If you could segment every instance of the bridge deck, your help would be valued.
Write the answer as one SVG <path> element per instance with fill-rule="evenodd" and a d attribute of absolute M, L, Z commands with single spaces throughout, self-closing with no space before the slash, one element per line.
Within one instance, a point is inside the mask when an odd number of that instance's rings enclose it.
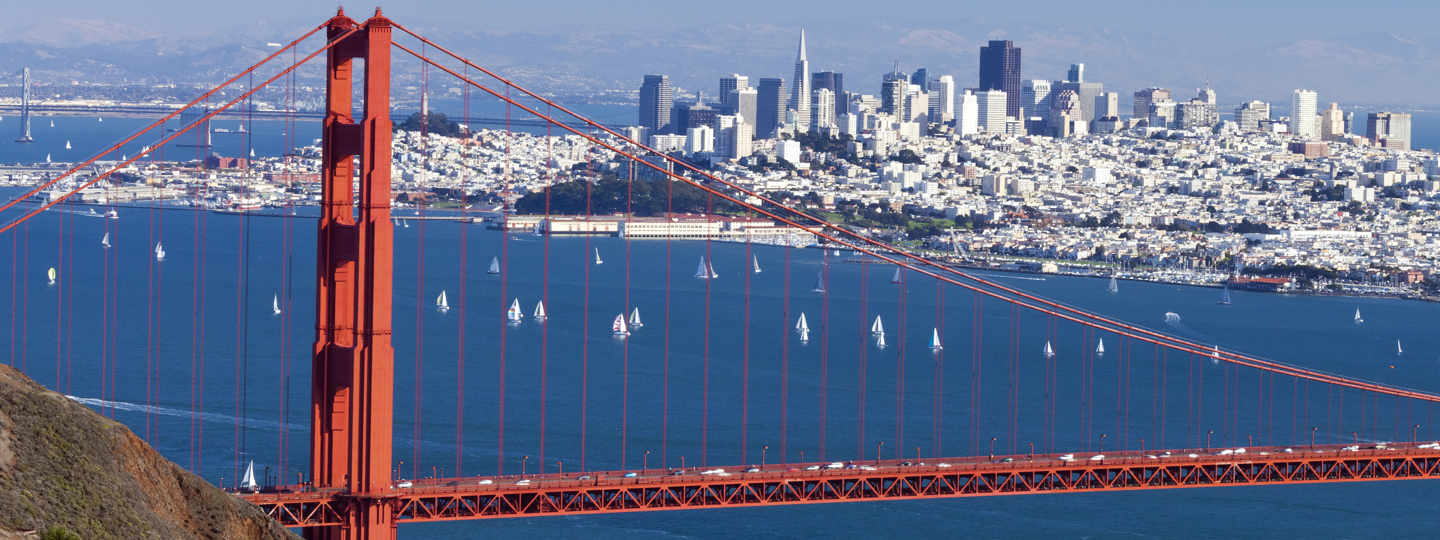
<path fill-rule="evenodd" d="M 390 500 L 400 523 L 548 515 L 591 514 L 617 512 L 952 497 L 1179 488 L 1192 487 L 1313 483 L 1440 478 L 1440 449 L 1404 444 L 1382 449 L 1344 450 L 1344 445 L 1296 446 L 1292 454 L 1283 447 L 1250 448 L 1245 454 L 1221 455 L 1197 450 L 1171 451 L 1170 458 L 1158 453 L 1121 452 L 1108 454 L 1102 459 L 1076 453 L 1074 461 L 1061 460 L 1058 454 L 943 459 L 904 466 L 897 460 L 855 462 L 872 468 L 803 470 L 824 463 L 767 465 L 754 474 L 726 468 L 727 474 L 702 474 L 691 468 L 680 475 L 662 469 L 429 480 L 416 481 L 411 488 L 392 488 L 372 497 Z M 348 500 L 357 498 L 337 490 L 303 491 L 297 486 L 283 486 L 241 496 L 258 505 L 286 526 L 339 525 Z"/>

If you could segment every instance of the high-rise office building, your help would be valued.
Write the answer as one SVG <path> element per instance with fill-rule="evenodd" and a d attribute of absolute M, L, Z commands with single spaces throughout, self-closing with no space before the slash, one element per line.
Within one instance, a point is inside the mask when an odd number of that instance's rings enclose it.
<path fill-rule="evenodd" d="M 910 84 L 920 86 L 920 87 L 928 90 L 930 81 L 930 77 L 926 68 L 918 68 L 910 77 Z"/>
<path fill-rule="evenodd" d="M 1290 114 L 1290 133 L 1305 138 L 1314 138 L 1318 134 L 1317 109 L 1317 93 L 1297 88 L 1292 95 Z"/>
<path fill-rule="evenodd" d="M 824 127 L 832 127 L 836 126 L 835 101 L 835 95 L 830 89 L 817 89 L 812 92 L 810 125 L 812 130 L 817 130 Z"/>
<path fill-rule="evenodd" d="M 900 73 L 891 73 L 886 76 L 882 83 L 880 106 L 880 112 L 890 114 L 897 118 L 905 117 L 905 100 L 909 85 L 907 77 Z"/>
<path fill-rule="evenodd" d="M 689 128 L 686 135 L 685 152 L 687 156 L 692 157 L 697 153 L 709 153 L 714 152 L 714 129 L 709 126 L 699 126 L 697 127 Z"/>
<path fill-rule="evenodd" d="M 810 109 L 811 89 L 809 65 L 806 52 L 804 31 L 802 29 L 795 66 L 792 93 L 789 106 L 791 110 L 796 111 L 799 124 L 809 123 Z M 799 131 L 807 131 L 802 124 Z"/>
<path fill-rule="evenodd" d="M 830 71 L 824 71 L 811 74 L 811 91 L 819 89 L 827 89 L 832 91 L 836 97 L 837 111 L 842 113 L 848 104 L 843 83 L 843 74 Z"/>
<path fill-rule="evenodd" d="M 640 126 L 649 129 L 651 134 L 669 134 L 671 127 L 671 111 L 673 104 L 672 91 L 666 75 L 645 75 L 643 83 L 640 90 L 639 119 Z"/>
<path fill-rule="evenodd" d="M 1214 104 L 1195 98 L 1188 102 L 1177 104 L 1175 110 L 1174 125 L 1175 129 L 1186 129 L 1194 127 L 1209 127 L 1219 122 L 1218 113 Z"/>
<path fill-rule="evenodd" d="M 929 101 L 930 95 L 922 90 L 920 86 L 912 84 L 908 84 L 905 99 L 905 113 L 899 121 L 908 122 L 919 122 L 923 124 L 928 124 Z"/>
<path fill-rule="evenodd" d="M 1042 117 L 1048 119 L 1052 100 L 1052 83 L 1048 80 L 1027 80 L 1022 82 L 1022 93 L 1021 105 L 1026 115 L 1030 117 Z"/>
<path fill-rule="evenodd" d="M 1049 122 L 1051 135 L 1058 138 L 1066 138 L 1084 134 L 1088 132 L 1088 123 L 1083 118 L 1082 102 L 1078 92 L 1072 89 L 1058 90 L 1053 100 Z"/>
<path fill-rule="evenodd" d="M 721 77 L 719 85 L 719 98 L 721 105 L 730 105 L 730 92 L 738 88 L 744 88 L 748 87 L 748 77 L 737 74 L 732 74 Z"/>
<path fill-rule="evenodd" d="M 762 139 L 774 138 L 776 128 L 784 121 L 787 102 L 784 80 L 780 78 L 760 78 L 757 90 L 757 109 L 754 127 L 755 138 Z"/>
<path fill-rule="evenodd" d="M 948 75 L 934 77 L 930 83 L 930 105 L 929 121 L 933 123 L 946 123 L 954 120 L 954 107 L 955 87 L 953 77 Z"/>
<path fill-rule="evenodd" d="M 1320 112 L 1320 138 L 1324 141 L 1335 141 L 1340 139 L 1346 134 L 1344 116 L 1343 112 L 1338 108 L 1338 104 L 1331 102 L 1328 109 Z"/>
<path fill-rule="evenodd" d="M 1259 101 L 1251 101 L 1243 104 L 1235 110 L 1235 120 L 1240 130 L 1245 131 L 1256 131 L 1260 129 L 1260 122 L 1270 120 L 1270 109 L 1269 104 Z"/>
<path fill-rule="evenodd" d="M 758 119 L 758 94 L 757 89 L 746 87 L 732 90 L 729 97 L 730 107 L 730 113 L 742 116 L 753 126 L 757 125 Z"/>
<path fill-rule="evenodd" d="M 958 135 L 972 135 L 978 132 L 979 113 L 978 106 L 978 98 L 970 89 L 966 89 L 956 97 L 956 109 L 955 130 Z"/>
<path fill-rule="evenodd" d="M 1170 90 L 1162 88 L 1153 87 L 1147 89 L 1141 90 L 1134 93 L 1132 113 L 1132 118 L 1142 119 L 1149 118 L 1151 110 L 1151 104 L 1158 101 L 1171 99 L 1171 95 Z M 1166 127 L 1164 126 L 1152 126 L 1155 127 Z"/>
<path fill-rule="evenodd" d="M 1074 82 L 1066 81 L 1054 86 L 1052 92 L 1059 92 L 1065 90 L 1074 90 L 1080 101 L 1079 105 L 1082 112 L 1082 121 L 1089 123 L 1096 117 L 1095 106 L 1097 96 L 1104 93 L 1103 84 L 1096 82 Z M 1083 64 L 1081 70 L 1083 71 Z"/>
<path fill-rule="evenodd" d="M 1080 83 L 1084 82 L 1084 63 L 1079 63 L 1077 64 L 1071 64 L 1071 65 L 1067 73 L 1066 82 Z"/>
<path fill-rule="evenodd" d="M 1149 106 L 1150 112 L 1147 121 L 1147 126 L 1155 128 L 1169 128 L 1173 126 L 1176 112 L 1177 103 L 1167 98 L 1153 101 Z"/>
<path fill-rule="evenodd" d="M 1008 100 L 1005 115 L 1017 118 L 1021 117 L 1021 63 L 1022 59 L 1021 48 L 1015 47 L 1011 41 L 991 40 L 987 46 L 982 46 L 980 51 L 979 90 L 1000 90 L 1005 92 Z"/>
<path fill-rule="evenodd" d="M 978 126 L 989 133 L 1004 133 L 1006 128 L 1007 111 L 1009 100 L 1007 94 L 1001 90 L 982 90 L 976 94 L 978 104 L 977 111 Z"/>
<path fill-rule="evenodd" d="M 1094 99 L 1094 114 L 1095 118 L 1106 117 L 1119 117 L 1118 102 L 1118 93 L 1112 92 L 1098 94 Z"/>
<path fill-rule="evenodd" d="M 1411 115 L 1407 113 L 1376 112 L 1367 114 L 1367 137 L 1374 145 L 1390 149 L 1409 150 L 1411 135 Z"/>
<path fill-rule="evenodd" d="M 1205 87 L 1199 90 L 1198 97 L 1200 100 L 1208 103 L 1214 106 L 1217 102 L 1217 95 L 1214 90 L 1209 87 L 1207 82 Z"/>

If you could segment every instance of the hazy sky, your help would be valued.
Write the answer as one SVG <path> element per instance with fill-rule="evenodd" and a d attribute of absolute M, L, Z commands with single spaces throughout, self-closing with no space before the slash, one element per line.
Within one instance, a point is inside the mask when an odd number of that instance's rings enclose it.
<path fill-rule="evenodd" d="M 796 2 L 780 0 L 728 0 L 724 2 L 692 2 L 669 0 L 528 0 L 503 2 L 466 0 L 409 0 L 387 3 L 386 2 L 345 3 L 354 15 L 369 14 L 377 3 L 396 20 L 484 28 L 532 29 L 548 26 L 628 29 L 681 26 L 709 22 L 758 23 L 790 21 L 807 18 L 880 16 L 910 18 L 977 18 L 1000 23 L 1015 22 L 1100 28 L 1144 28 L 1173 35 L 1183 41 L 1210 40 L 1223 47 L 1225 40 L 1251 40 L 1300 39 L 1307 35 L 1332 36 L 1355 32 L 1384 31 L 1421 36 L 1431 32 L 1440 13 L 1440 2 L 1417 0 L 1319 0 L 1278 2 L 1262 0 L 1192 0 L 1187 2 L 1136 0 L 1089 2 L 1050 0 L 1011 0 L 996 2 L 959 2 L 952 0 L 829 0 L 822 2 Z M 10 0 L 5 8 L 3 27 L 11 29 L 58 18 L 103 19 L 147 30 L 163 30 L 196 24 L 223 27 L 260 20 L 321 19 L 335 10 L 335 0 L 251 0 L 235 1 L 177 0 L 84 0 L 30 1 Z"/>

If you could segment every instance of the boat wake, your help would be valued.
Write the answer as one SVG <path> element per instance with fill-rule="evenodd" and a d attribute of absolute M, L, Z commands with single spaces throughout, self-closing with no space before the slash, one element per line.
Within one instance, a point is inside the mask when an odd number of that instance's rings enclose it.
<path fill-rule="evenodd" d="M 1194 330 L 1185 325 L 1178 314 L 1168 311 L 1165 315 L 1165 323 L 1184 335 L 1210 342 L 1215 341 L 1206 334 Z"/>
<path fill-rule="evenodd" d="M 134 412 L 151 413 L 169 416 L 198 419 L 205 421 L 235 425 L 241 424 L 241 419 L 233 416 L 211 413 L 202 413 L 187 410 L 111 401 L 67 395 L 68 399 L 94 408 L 101 409 L 107 408 Z M 301 431 L 307 431 L 309 427 L 296 424 L 286 424 L 267 420 L 249 419 L 244 422 L 246 426 L 264 429 L 275 430 L 283 429 Z"/>

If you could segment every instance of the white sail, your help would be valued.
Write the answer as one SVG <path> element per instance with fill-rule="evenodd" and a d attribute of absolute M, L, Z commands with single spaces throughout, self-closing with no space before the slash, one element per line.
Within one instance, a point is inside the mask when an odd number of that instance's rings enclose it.
<path fill-rule="evenodd" d="M 695 275 L 696 278 L 704 279 L 708 279 L 710 276 L 709 270 L 706 264 L 705 257 L 702 255 L 699 262 Z"/>
<path fill-rule="evenodd" d="M 243 489 L 254 491 L 258 489 L 258 485 L 255 479 L 254 470 L 254 463 L 252 459 L 247 467 L 247 469 L 241 481 L 240 486 Z"/>
<path fill-rule="evenodd" d="M 272 298 L 272 305 L 273 313 L 277 315 L 281 314 L 282 312 L 278 303 L 278 294 Z"/>
<path fill-rule="evenodd" d="M 598 251 L 598 247 L 596 247 L 595 250 L 595 264 L 599 265 L 604 263 L 603 262 Z"/>
<path fill-rule="evenodd" d="M 523 316 L 518 298 L 516 298 L 507 312 L 507 320 L 514 322 L 519 322 L 522 320 Z"/>
<path fill-rule="evenodd" d="M 1100 338 L 1097 347 L 1095 351 L 1098 354 L 1104 354 L 1105 350 L 1104 349 L 1103 338 Z"/>
<path fill-rule="evenodd" d="M 796 324 L 796 329 L 800 331 L 808 331 L 809 327 L 804 313 L 802 312 Z"/>
<path fill-rule="evenodd" d="M 629 325 L 636 328 L 642 327 L 643 325 L 638 309 L 638 307 L 635 307 L 630 317 L 629 321 Z"/>
<path fill-rule="evenodd" d="M 629 333 L 623 312 L 622 314 L 617 315 L 612 325 L 612 328 L 614 335 L 621 336 L 629 335 Z"/>
<path fill-rule="evenodd" d="M 1050 342 L 1047 341 L 1044 352 L 1045 356 L 1050 357 L 1055 356 Z"/>
<path fill-rule="evenodd" d="M 438 309 L 443 312 L 449 309 L 447 296 L 445 291 L 443 290 L 437 298 L 436 303 Z"/>
<path fill-rule="evenodd" d="M 48 275 L 50 284 L 55 284 L 57 275 L 55 268 L 51 267 L 48 271 Z"/>
<path fill-rule="evenodd" d="M 800 330 L 800 342 L 808 342 L 808 338 L 809 328 L 804 328 Z"/>
<path fill-rule="evenodd" d="M 402 220 L 403 227 L 405 228 L 409 228 L 408 221 L 410 220 Z"/>
<path fill-rule="evenodd" d="M 901 271 L 901 267 L 897 267 L 890 283 L 897 284 L 901 283 L 901 278 L 902 274 Z"/>
<path fill-rule="evenodd" d="M 877 348 L 883 349 L 886 345 L 883 333 L 878 336 L 877 343 Z"/>
<path fill-rule="evenodd" d="M 713 268 L 713 263 L 707 263 L 707 267 L 709 272 L 710 278 L 712 279 L 719 278 L 718 273 L 715 272 Z"/>
<path fill-rule="evenodd" d="M 1399 340 L 1397 338 L 1397 354 L 1403 354 L 1403 349 Z"/>
<path fill-rule="evenodd" d="M 881 318 L 878 314 L 870 329 L 873 334 L 884 334 L 883 324 Z"/>
<path fill-rule="evenodd" d="M 498 259 L 498 255 L 492 259 L 492 263 L 487 271 L 488 274 L 500 274 L 500 265 Z"/>
<path fill-rule="evenodd" d="M 540 221 L 537 221 L 533 229 L 532 234 L 536 236 L 542 236 L 542 226 Z"/>
<path fill-rule="evenodd" d="M 826 292 L 824 285 L 823 278 L 822 274 L 817 273 L 817 278 L 815 286 L 812 292 L 822 293 Z"/>
<path fill-rule="evenodd" d="M 1363 318 L 1361 316 L 1359 308 L 1357 307 L 1355 314 L 1354 319 L 1355 324 L 1359 324 L 1363 322 Z"/>
<path fill-rule="evenodd" d="M 546 315 L 544 306 L 542 301 L 538 302 L 533 314 L 533 317 L 538 321 L 546 319 Z"/>
<path fill-rule="evenodd" d="M 758 256 L 751 256 L 755 258 L 753 259 L 754 273 L 761 273 L 761 270 L 758 264 Z"/>
<path fill-rule="evenodd" d="M 940 339 L 938 335 L 938 327 L 932 331 L 932 339 L 930 344 L 930 348 L 936 350 L 943 349 Z"/>
<path fill-rule="evenodd" d="M 109 241 L 109 237 L 110 237 L 109 233 L 106 233 L 103 238 L 102 241 L 102 245 L 107 248 L 111 247 L 111 245 Z"/>
<path fill-rule="evenodd" d="M 1113 293 L 1118 291 L 1118 286 L 1115 275 L 1112 274 L 1108 287 L 1108 291 Z"/>
<path fill-rule="evenodd" d="M 1226 284 L 1222 290 L 1222 295 L 1221 299 L 1217 304 L 1224 305 L 1230 305 L 1231 301 L 1230 296 L 1228 292 L 1228 284 Z"/>
<path fill-rule="evenodd" d="M 155 254 L 156 260 L 163 260 L 165 256 L 165 252 L 161 243 L 157 241 L 155 249 Z"/>
<path fill-rule="evenodd" d="M 72 149 L 70 141 L 67 140 L 66 145 L 66 149 Z"/>
<path fill-rule="evenodd" d="M 1218 360 L 1220 357 L 1220 353 L 1218 349 L 1218 345 L 1215 345 L 1212 354 L 1212 359 L 1214 359 Z"/>

